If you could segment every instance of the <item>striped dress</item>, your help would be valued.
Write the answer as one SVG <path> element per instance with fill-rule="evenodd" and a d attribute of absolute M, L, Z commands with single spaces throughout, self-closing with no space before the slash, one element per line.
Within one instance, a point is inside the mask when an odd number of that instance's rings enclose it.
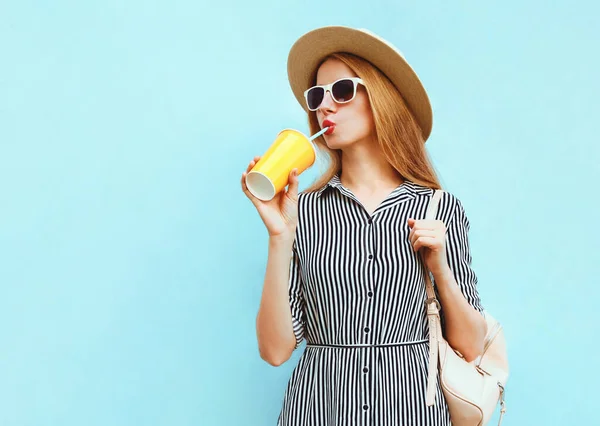
<path fill-rule="evenodd" d="M 354 425 L 360 426 L 451 425 L 445 400 L 438 383 L 435 406 L 427 407 L 425 403 L 428 365 L 428 330 L 425 306 L 426 293 L 421 260 L 410 246 L 407 218 L 423 219 L 434 190 L 407 180 L 392 191 L 371 216 L 336 175 L 319 192 L 299 193 L 299 219 L 290 268 L 289 295 L 297 348 L 304 339 L 307 344 L 288 382 L 278 420 L 278 426 L 313 426 Z M 469 223 L 461 203 L 453 194 L 444 192 L 436 218 L 447 224 L 447 260 L 467 301 L 478 311 L 483 311 L 476 286 L 477 278 L 472 268 L 468 237 Z"/>

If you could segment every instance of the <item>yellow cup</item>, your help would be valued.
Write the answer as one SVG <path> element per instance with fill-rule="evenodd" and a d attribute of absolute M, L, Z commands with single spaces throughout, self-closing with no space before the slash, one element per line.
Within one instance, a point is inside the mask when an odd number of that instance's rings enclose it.
<path fill-rule="evenodd" d="M 259 199 L 265 201 L 271 200 L 276 194 L 283 190 L 288 183 L 289 174 L 295 167 L 299 175 L 314 164 L 316 157 L 316 151 L 313 144 L 305 134 L 293 129 L 284 129 L 277 136 L 274 142 L 248 174 L 246 178 L 246 184 L 250 192 Z"/>

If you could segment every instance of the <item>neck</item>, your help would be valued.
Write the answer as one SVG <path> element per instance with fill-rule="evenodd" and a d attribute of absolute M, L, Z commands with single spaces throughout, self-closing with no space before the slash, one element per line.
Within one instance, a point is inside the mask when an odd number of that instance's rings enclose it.
<path fill-rule="evenodd" d="M 375 141 L 368 143 L 357 143 L 342 151 L 342 172 L 340 178 L 343 185 L 349 189 L 364 192 L 373 193 L 381 191 L 386 191 L 401 184 L 403 180 L 397 172 L 387 161 Z"/>

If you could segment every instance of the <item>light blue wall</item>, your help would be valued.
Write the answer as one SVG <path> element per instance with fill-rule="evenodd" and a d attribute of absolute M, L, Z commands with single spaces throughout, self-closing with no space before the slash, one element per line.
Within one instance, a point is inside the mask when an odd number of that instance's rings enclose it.
<path fill-rule="evenodd" d="M 446 188 L 462 199 L 470 220 L 473 257 L 484 304 L 506 327 L 512 371 L 507 391 L 507 425 L 593 424 L 596 420 L 597 346 L 591 336 L 598 335 L 599 232 L 597 195 L 600 150 L 597 132 L 599 98 L 597 2 L 503 1 L 422 2 L 285 1 L 127 1 L 10 1 L 0 3 L 0 426 L 274 425 L 284 388 L 300 352 L 282 367 L 272 368 L 258 358 L 254 328 L 266 258 L 266 233 L 258 216 L 239 188 L 240 175 L 253 155 L 262 154 L 282 127 L 307 130 L 305 118 L 287 86 L 286 57 L 292 42 L 304 32 L 321 25 L 338 24 L 369 28 L 396 43 L 418 71 L 430 93 L 435 112 L 434 131 L 427 145 Z M 301 187 L 307 186 L 318 170 L 301 175 Z"/>

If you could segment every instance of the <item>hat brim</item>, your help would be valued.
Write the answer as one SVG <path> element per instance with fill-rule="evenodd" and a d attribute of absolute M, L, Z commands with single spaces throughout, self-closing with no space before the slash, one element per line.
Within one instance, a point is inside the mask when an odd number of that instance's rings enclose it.
<path fill-rule="evenodd" d="M 429 98 L 426 91 L 417 75 L 398 50 L 388 42 L 364 30 L 340 26 L 328 26 L 311 31 L 305 34 L 296 41 L 289 52 L 287 66 L 289 83 L 296 98 L 304 110 L 308 112 L 303 93 L 313 84 L 317 68 L 324 59 L 329 55 L 340 52 L 353 54 L 367 60 L 385 74 L 398 90 L 416 119 L 422 131 L 424 140 L 428 139 L 432 129 L 432 110 Z"/>

